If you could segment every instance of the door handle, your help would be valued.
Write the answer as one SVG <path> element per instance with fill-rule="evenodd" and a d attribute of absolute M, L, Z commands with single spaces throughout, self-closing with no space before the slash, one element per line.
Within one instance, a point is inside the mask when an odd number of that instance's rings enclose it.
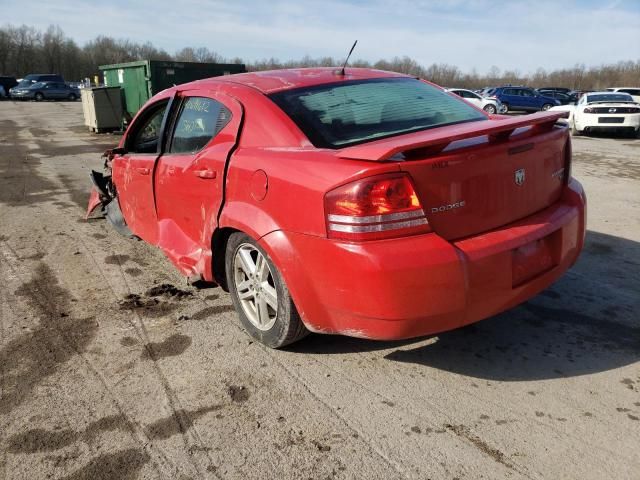
<path fill-rule="evenodd" d="M 138 167 L 137 166 L 136 171 L 142 175 L 147 175 L 150 173 L 150 169 L 148 168 L 142 167 Z"/>
<path fill-rule="evenodd" d="M 194 171 L 194 175 L 204 179 L 215 179 L 216 177 L 216 171 L 207 169 L 201 169 L 203 170 L 198 170 Z"/>

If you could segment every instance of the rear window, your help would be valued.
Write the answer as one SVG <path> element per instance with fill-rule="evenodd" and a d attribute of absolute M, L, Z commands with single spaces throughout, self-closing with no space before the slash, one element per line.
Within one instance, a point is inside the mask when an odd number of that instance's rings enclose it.
<path fill-rule="evenodd" d="M 633 98 L 629 94 L 619 93 L 612 93 L 608 94 L 587 95 L 587 103 L 598 102 L 633 102 Z"/>
<path fill-rule="evenodd" d="M 269 96 L 299 127 L 317 148 L 340 148 L 386 137 L 442 126 L 466 122 L 486 120 L 486 116 L 463 101 L 454 97 L 439 89 L 416 79 L 403 78 L 399 79 L 379 79 L 338 83 L 284 91 Z"/>

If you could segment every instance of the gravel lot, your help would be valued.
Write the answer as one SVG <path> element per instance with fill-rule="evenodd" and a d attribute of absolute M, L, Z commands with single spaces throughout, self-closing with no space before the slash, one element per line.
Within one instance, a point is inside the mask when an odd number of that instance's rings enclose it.
<path fill-rule="evenodd" d="M 119 139 L 112 135 L 90 135 L 82 125 L 81 103 L 0 102 L 0 479 L 171 479 L 222 478 L 291 479 L 362 478 L 366 479 L 639 478 L 640 459 L 640 139 L 594 137 L 574 139 L 574 175 L 584 183 L 589 199 L 588 241 L 580 261 L 561 281 L 526 305 L 470 327 L 429 338 L 400 342 L 378 342 L 314 335 L 284 351 L 271 351 L 250 340 L 240 328 L 229 295 L 219 289 L 194 290 L 185 282 L 157 249 L 119 236 L 104 220 L 84 221 L 90 169 L 101 167 L 100 153 Z"/>

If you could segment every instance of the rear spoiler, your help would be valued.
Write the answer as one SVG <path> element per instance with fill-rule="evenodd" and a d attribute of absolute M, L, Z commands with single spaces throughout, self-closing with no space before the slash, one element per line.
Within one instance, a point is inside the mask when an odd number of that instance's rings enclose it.
<path fill-rule="evenodd" d="M 430 154 L 438 154 L 452 142 L 465 139 L 487 135 L 490 142 L 506 140 L 517 128 L 530 127 L 540 132 L 551 130 L 559 118 L 568 118 L 569 112 L 565 111 L 549 111 L 514 117 L 500 116 L 490 116 L 488 121 L 477 121 L 459 124 L 396 136 L 345 148 L 336 152 L 339 157 L 347 159 L 381 161 L 388 160 L 397 154 L 411 150 L 424 149 Z"/>

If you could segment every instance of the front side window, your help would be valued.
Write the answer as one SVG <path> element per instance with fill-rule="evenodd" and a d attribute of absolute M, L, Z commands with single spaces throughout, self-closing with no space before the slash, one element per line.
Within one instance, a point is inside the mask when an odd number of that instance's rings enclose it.
<path fill-rule="evenodd" d="M 157 153 L 163 117 L 169 101 L 165 101 L 150 107 L 148 113 L 141 118 L 139 123 L 139 127 L 134 126 L 130 142 L 128 142 L 128 151 L 132 153 Z"/>
<path fill-rule="evenodd" d="M 227 125 L 231 118 L 231 113 L 224 105 L 210 98 L 198 97 L 188 97 L 183 103 L 180 110 L 169 152 L 174 153 L 194 153 L 204 148 L 209 141 Z"/>
<path fill-rule="evenodd" d="M 293 120 L 314 145 L 319 148 L 339 148 L 396 135 L 465 122 L 486 120 L 487 117 L 466 103 L 433 86 L 412 78 L 395 78 L 345 82 L 289 90 L 273 94 L 269 97 Z"/>

